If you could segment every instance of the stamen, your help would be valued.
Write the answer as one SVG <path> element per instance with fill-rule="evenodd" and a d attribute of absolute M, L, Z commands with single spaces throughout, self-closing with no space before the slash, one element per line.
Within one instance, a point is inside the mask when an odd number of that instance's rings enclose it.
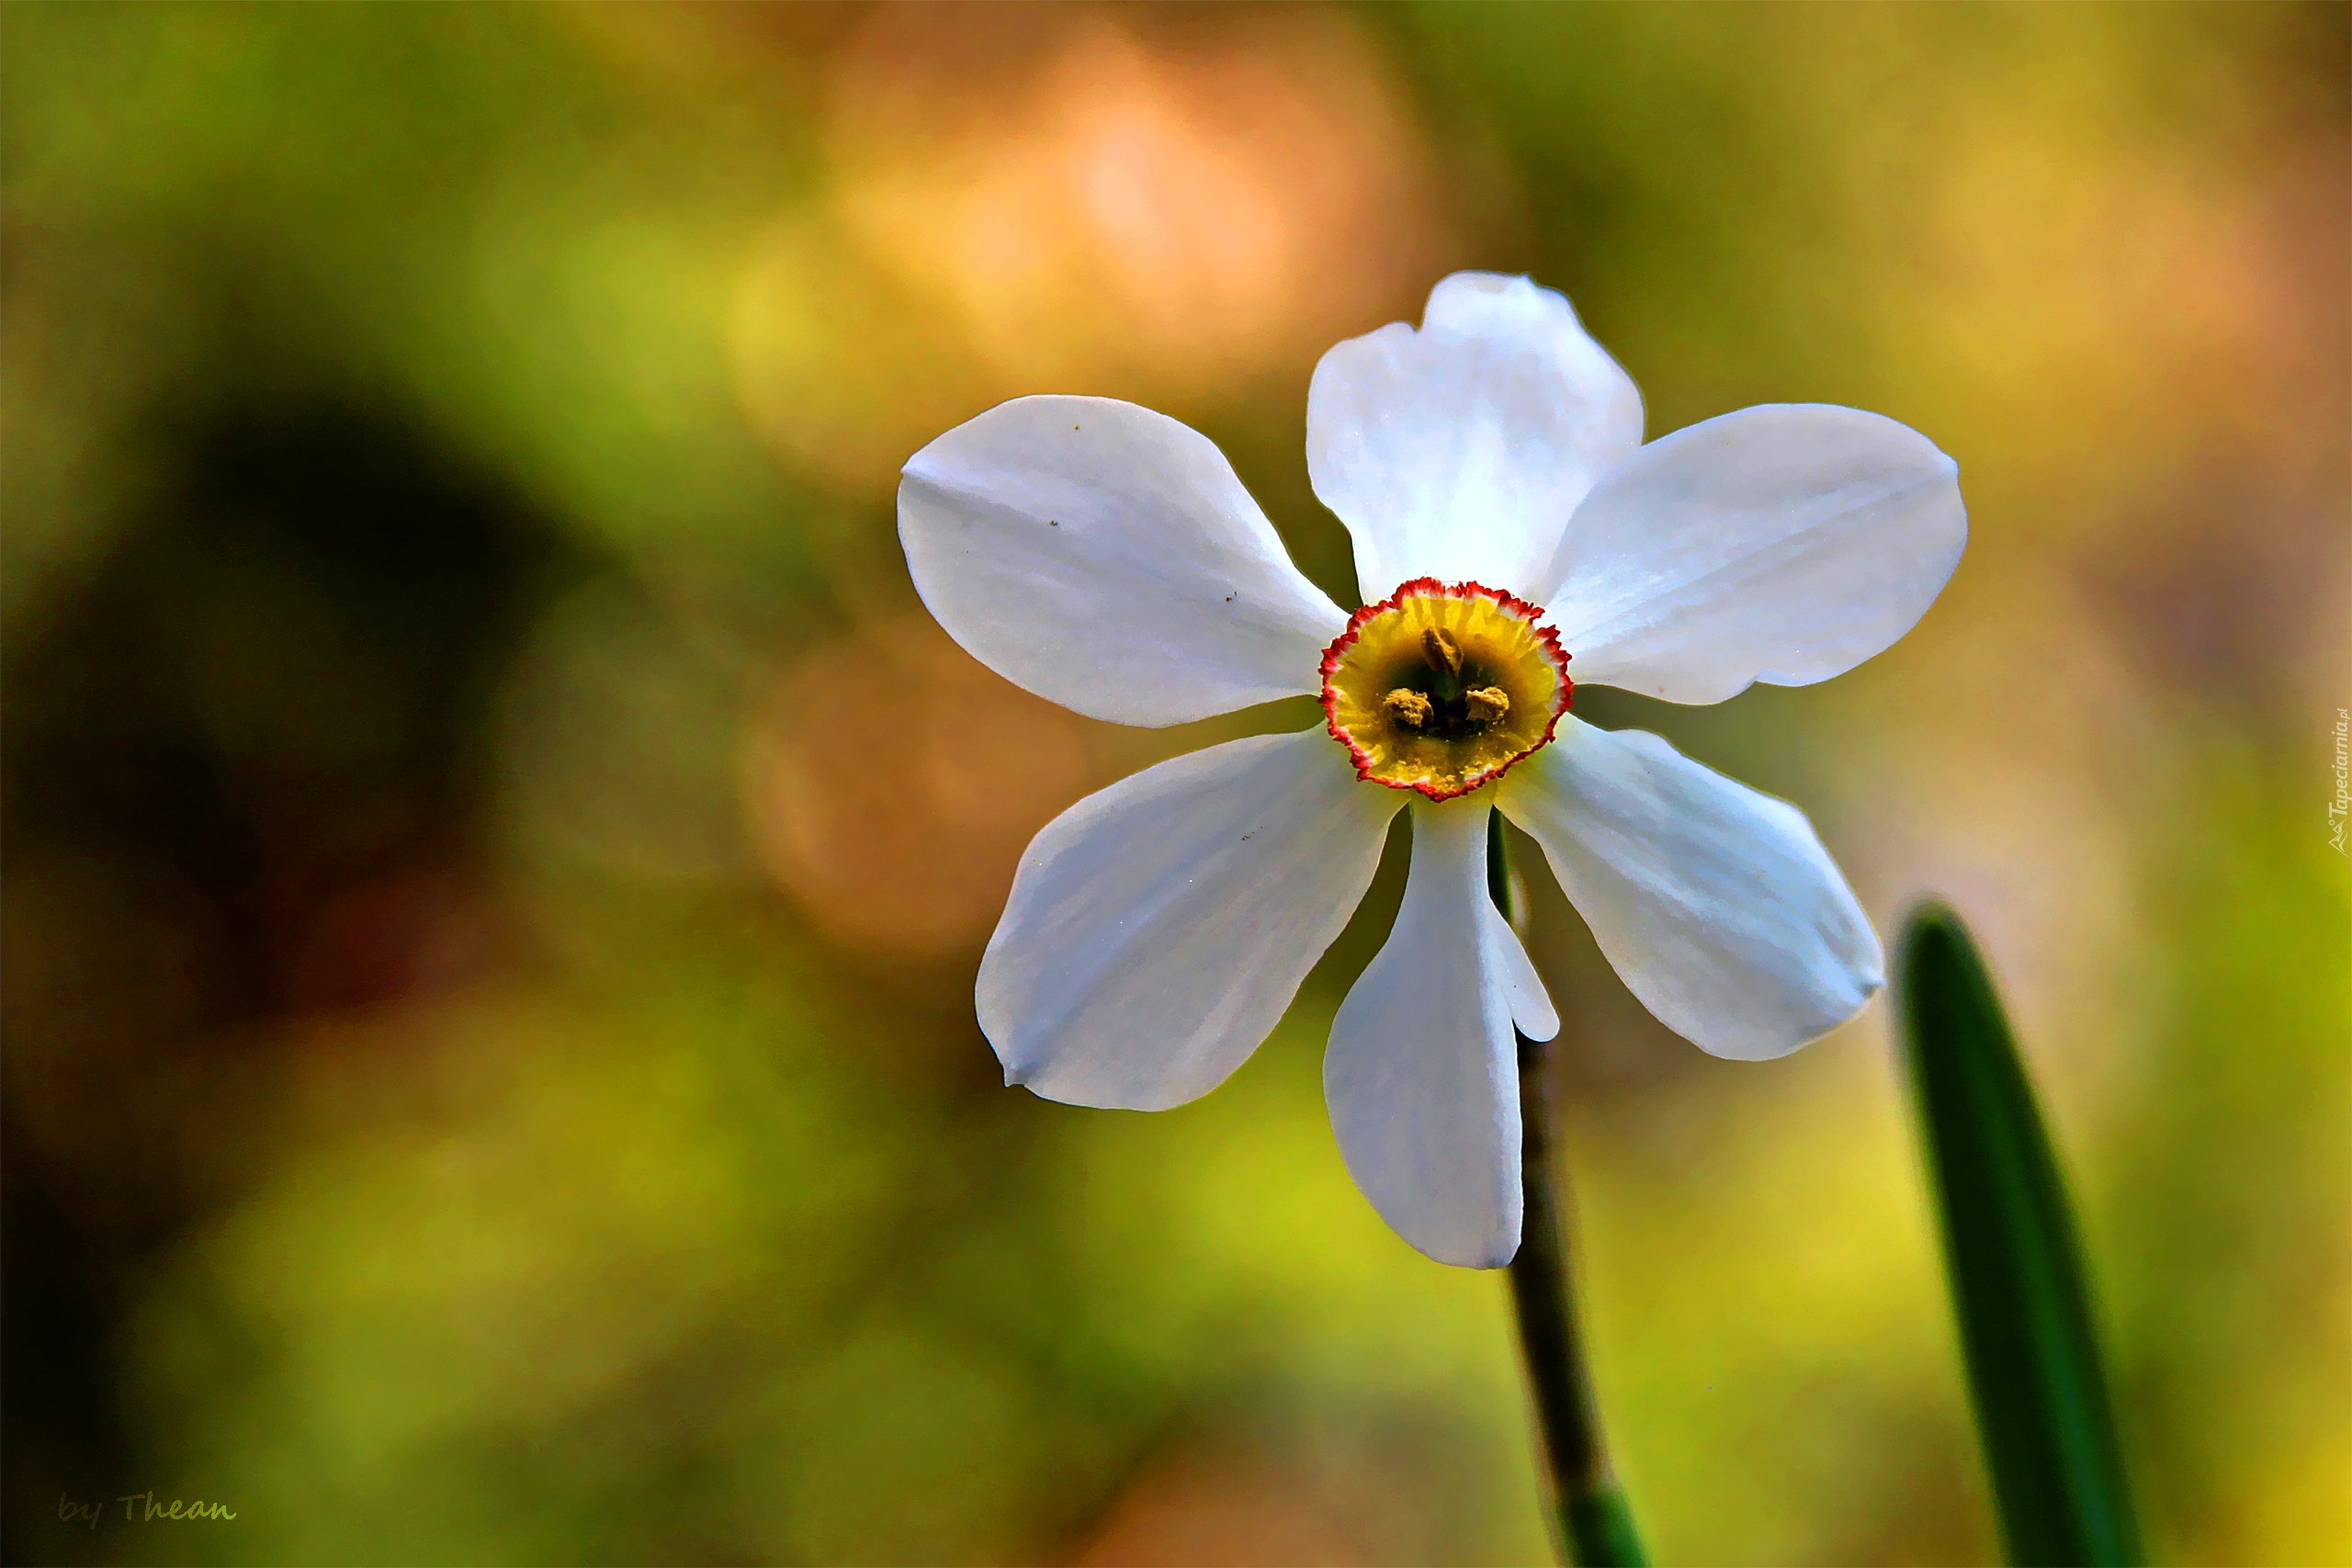
<path fill-rule="evenodd" d="M 1385 786 L 1416 791 L 1435 801 L 1465 795 L 1550 742 L 1571 697 L 1566 656 L 1539 607 L 1483 585 L 1417 579 L 1400 585 L 1388 600 L 1359 609 L 1341 636 L 1325 649 L 1321 669 L 1323 706 L 1330 734 L 1349 750 L 1359 777 Z"/>
<path fill-rule="evenodd" d="M 1397 688 L 1388 693 L 1384 700 L 1385 705 L 1394 720 L 1408 728 L 1420 729 L 1426 726 L 1432 715 L 1433 705 L 1426 695 L 1407 688 Z"/>
<path fill-rule="evenodd" d="M 1424 631 L 1422 641 L 1425 653 L 1432 666 L 1442 670 L 1449 676 L 1459 676 L 1463 663 L 1463 657 L 1459 643 L 1451 631 L 1442 627 L 1430 627 Z"/>

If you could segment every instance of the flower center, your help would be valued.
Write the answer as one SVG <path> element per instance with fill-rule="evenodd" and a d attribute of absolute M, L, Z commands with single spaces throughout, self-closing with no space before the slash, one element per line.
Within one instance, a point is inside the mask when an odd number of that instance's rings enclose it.
<path fill-rule="evenodd" d="M 1450 585 L 1422 578 L 1402 584 L 1389 599 L 1359 610 L 1322 659 L 1322 699 L 1330 733 L 1351 751 L 1360 778 L 1442 799 L 1468 793 L 1548 742 L 1572 695 L 1565 653 L 1536 606 L 1474 581 Z"/>

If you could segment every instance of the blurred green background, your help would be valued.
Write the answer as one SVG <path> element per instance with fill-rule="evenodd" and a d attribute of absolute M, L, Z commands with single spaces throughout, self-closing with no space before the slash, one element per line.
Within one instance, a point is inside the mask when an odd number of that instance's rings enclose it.
<path fill-rule="evenodd" d="M 1847 401 L 1910 422 L 1959 458 L 1974 526 L 1959 575 L 1915 634 L 1848 679 L 1692 710 L 1579 692 L 1588 717 L 1645 728 L 1810 811 L 1883 929 L 1931 889 L 1974 922 L 2007 991 L 2084 1205 L 2136 1483 L 2160 1561 L 2224 1564 L 2352 1562 L 2352 904 L 2327 818 L 2347 657 L 2347 9 L 2343 6 L 1398 6 L 1372 9 L 9 6 L 0 12 L 5 173 L 6 1549 L 10 1562 L 1430 1562 L 1545 1558 L 1503 1280 L 1413 1255 L 1350 1188 L 1320 1104 L 1320 1038 L 1396 907 L 1399 858 L 1272 1042 L 1216 1095 L 1161 1115 L 1072 1111 L 1005 1089 L 971 1016 L 970 979 L 1022 842 L 1063 805 L 1149 761 L 1246 729 L 1303 725 L 1304 705 L 1160 733 L 1068 717 L 980 671 L 922 618 L 892 534 L 896 466 L 932 435 L 1007 395 L 1060 389 L 1148 400 L 1216 437 L 1313 576 L 1353 604 L 1344 535 L 1306 484 L 1303 393 L 1324 346 L 1400 318 L 1452 267 L 1524 271 L 1565 291 L 1645 392 L 1652 434 L 1755 400 Z M 1603 1406 L 1651 1546 L 1666 1562 L 1979 1562 L 1995 1546 L 1883 1009 L 1781 1064 L 1713 1062 L 1646 1019 L 1539 872 L 1536 952 L 1568 1023 L 1559 1066 Z M 234 1521 L 123 1521 L 123 1495 L 226 1502 Z"/>

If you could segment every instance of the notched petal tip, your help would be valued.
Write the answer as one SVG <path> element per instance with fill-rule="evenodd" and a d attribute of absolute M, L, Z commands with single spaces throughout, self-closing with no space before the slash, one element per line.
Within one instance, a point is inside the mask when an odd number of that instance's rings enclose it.
<path fill-rule="evenodd" d="M 1600 475 L 1640 446 L 1640 396 L 1624 372 L 1583 329 L 1566 298 L 1521 276 L 1460 272 L 1439 281 L 1428 298 L 1419 329 L 1396 322 L 1335 345 L 1318 362 L 1308 389 L 1307 465 L 1315 494 L 1344 522 L 1355 543 L 1359 592 L 1366 601 L 1385 597 L 1402 581 L 1419 576 L 1502 583 L 1525 591 L 1551 554 L 1570 512 Z"/>
<path fill-rule="evenodd" d="M 1777 1041 L 1749 1038 L 1731 1043 L 1695 1038 L 1691 1042 L 1717 1059 L 1755 1062 L 1776 1061 L 1839 1032 L 1860 1018 L 1884 988 L 1882 981 L 1859 983 L 1856 993 L 1834 1018 L 1798 1028 L 1791 1036 Z"/>
<path fill-rule="evenodd" d="M 1450 1267 L 1484 1270 L 1506 1269 L 1515 1258 L 1521 1243 L 1521 1235 L 1515 1225 L 1508 1235 L 1499 1239 L 1492 1246 L 1476 1253 L 1449 1256 L 1442 1249 L 1435 1250 L 1398 1233 L 1418 1253 L 1432 1261 Z"/>

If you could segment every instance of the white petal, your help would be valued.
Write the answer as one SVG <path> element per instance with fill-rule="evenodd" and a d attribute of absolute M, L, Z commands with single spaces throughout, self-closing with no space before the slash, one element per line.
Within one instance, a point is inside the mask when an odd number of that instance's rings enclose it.
<path fill-rule="evenodd" d="M 1323 1077 L 1335 1131 L 1348 1169 L 1365 1196 L 1406 1241 L 1437 1261 L 1470 1267 L 1502 1267 L 1516 1253 L 1521 1231 L 1521 1130 L 1510 954 L 1525 959 L 1500 919 L 1491 919 L 1485 870 L 1488 801 L 1483 793 L 1460 801 L 1415 807 L 1411 866 L 1404 900 L 1387 942 L 1350 992 L 1334 1021 Z"/>
<path fill-rule="evenodd" d="M 1177 421 L 1135 405 L 1101 398 L 1039 396 L 1008 401 L 941 435 L 907 461 L 899 495 L 899 532 L 917 592 L 944 629 L 983 663 L 1026 689 L 1090 716 L 1136 725 L 1167 726 L 1319 688 L 1319 656 L 1347 618 L 1294 567 L 1273 530 L 1213 443 Z"/>
<path fill-rule="evenodd" d="M 1880 942 L 1841 874 L 1801 811 L 1693 762 L 1655 734 L 1603 731 L 1569 717 L 1563 719 L 1554 744 L 1518 764 L 1498 784 L 1501 809 L 1540 843 L 1563 888 L 1625 984 L 1659 1020 L 1713 1055 L 1755 1061 L 1785 1055 L 1854 1016 L 1884 984 Z"/>
<path fill-rule="evenodd" d="M 1519 1032 L 1536 1042 L 1549 1041 L 1558 1033 L 1559 1021 L 1548 993 L 1516 932 L 1489 898 L 1485 907 L 1485 918 L 1491 928 L 1485 934 L 1498 968 L 1513 1023 Z"/>
<path fill-rule="evenodd" d="M 1643 427 L 1640 397 L 1631 379 L 1583 330 L 1566 299 L 1521 277 L 1464 272 L 1441 281 L 1430 297 L 1420 331 L 1398 322 L 1334 346 L 1319 362 L 1310 386 L 1307 415 L 1309 471 L 1316 493 L 1348 526 L 1354 540 L 1359 591 L 1367 604 L 1385 597 L 1404 580 L 1429 575 L 1449 582 L 1470 580 L 1529 596 L 1576 506 L 1598 479 L 1639 446 Z"/>
<path fill-rule="evenodd" d="M 1079 802 L 1045 828 L 1025 851 L 1005 910 L 982 961 L 977 989 L 978 1019 L 1012 1082 L 1069 1104 L 1161 1110 L 1206 1094 L 1241 1064 L 1276 1024 L 1309 969 L 1343 928 L 1375 871 L 1400 793 L 1357 780 L 1346 753 L 1321 729 L 1237 740 L 1163 762 Z"/>
<path fill-rule="evenodd" d="M 1755 682 L 1800 686 L 1840 673 L 1890 646 L 1917 622 L 1953 571 L 1966 541 L 1966 519 L 1954 461 L 1917 432 L 1880 415 L 1828 405 L 1761 405 L 1712 419 L 1654 441 L 1604 478 L 1577 509 L 1544 578 L 1550 617 L 1573 658 L 1574 678 L 1685 703 L 1721 702 Z"/>

